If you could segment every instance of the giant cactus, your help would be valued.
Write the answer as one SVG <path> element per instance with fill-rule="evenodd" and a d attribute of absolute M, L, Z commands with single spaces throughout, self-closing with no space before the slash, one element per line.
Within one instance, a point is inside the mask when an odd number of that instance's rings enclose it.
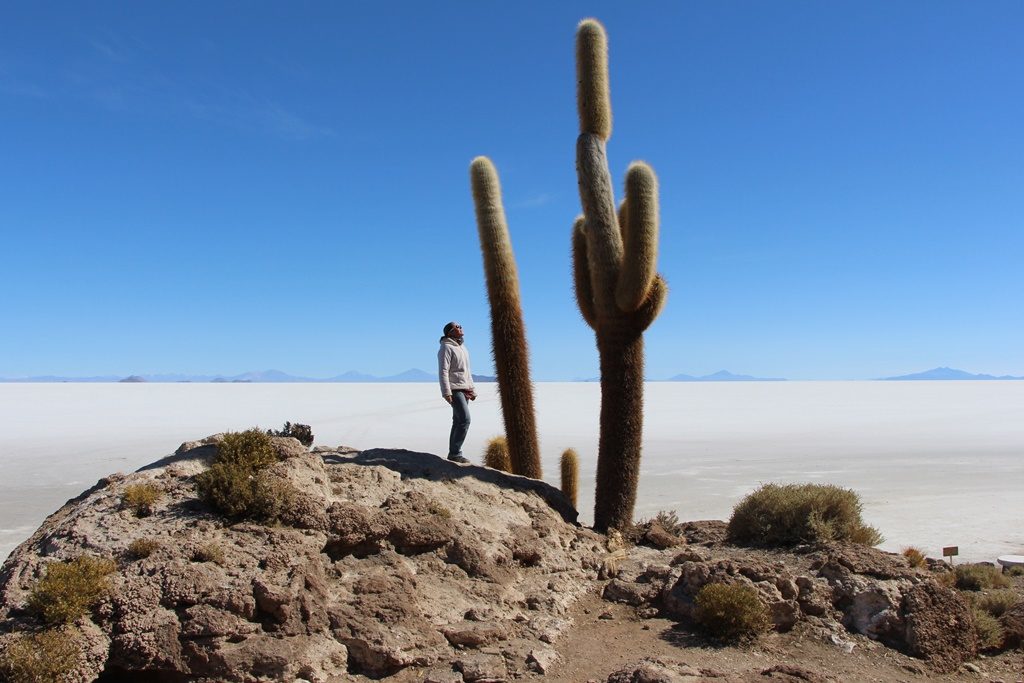
<path fill-rule="evenodd" d="M 601 410 L 594 525 L 600 532 L 632 524 L 641 455 L 644 361 L 642 333 L 659 314 L 667 294 L 667 286 L 656 270 L 658 228 L 657 180 L 651 168 L 643 162 L 633 162 L 626 173 L 624 201 L 617 211 L 604 147 L 611 133 L 611 109 L 608 83 L 607 38 L 602 24 L 590 18 L 580 23 L 576 38 L 577 96 L 580 130 L 577 145 L 577 174 L 583 214 L 573 226 L 573 252 L 575 293 L 582 316 L 595 332 L 601 368 Z"/>
<path fill-rule="evenodd" d="M 485 156 L 472 160 L 470 169 L 471 183 L 491 311 L 492 346 L 512 473 L 538 479 L 542 476 L 524 323 L 522 318 L 517 269 L 505 219 L 498 176 L 493 164 Z"/>

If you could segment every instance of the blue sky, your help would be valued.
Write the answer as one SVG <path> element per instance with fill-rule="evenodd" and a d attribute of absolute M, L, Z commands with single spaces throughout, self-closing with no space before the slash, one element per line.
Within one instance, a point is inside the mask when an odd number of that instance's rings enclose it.
<path fill-rule="evenodd" d="M 596 16 L 609 29 L 614 130 L 608 153 L 617 186 L 630 160 L 646 159 L 659 175 L 662 192 L 660 266 L 671 287 L 667 308 L 646 334 L 648 377 L 733 372 L 798 379 L 861 379 L 946 365 L 995 374 L 1024 374 L 1024 40 L 1024 5 L 1016 2 L 807 2 L 638 3 L 343 2 L 8 3 L 0 13 L 0 226 L 5 248 L 0 277 L 0 376 L 187 373 L 224 375 L 273 368 L 323 378 L 353 369 L 381 376 L 433 365 L 441 325 L 453 318 L 465 324 L 476 372 L 490 371 L 488 309 L 468 181 L 468 164 L 475 155 L 489 155 L 499 170 L 520 277 L 535 379 L 556 381 L 597 375 L 593 334 L 578 315 L 571 289 L 569 231 L 579 208 L 575 174 L 574 28 L 581 17 Z"/>

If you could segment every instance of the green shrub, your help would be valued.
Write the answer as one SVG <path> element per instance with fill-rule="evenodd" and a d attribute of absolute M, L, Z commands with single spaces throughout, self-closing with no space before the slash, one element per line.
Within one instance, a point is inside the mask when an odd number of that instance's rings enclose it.
<path fill-rule="evenodd" d="M 210 542 L 200 547 L 193 553 L 192 560 L 198 562 L 213 562 L 219 565 L 224 565 L 226 559 L 223 549 L 217 544 Z"/>
<path fill-rule="evenodd" d="M 301 444 L 307 447 L 311 446 L 314 440 L 314 436 L 309 425 L 295 423 L 285 422 L 282 430 L 268 430 L 267 434 L 271 436 L 286 437 L 296 438 Z"/>
<path fill-rule="evenodd" d="M 284 482 L 267 477 L 262 471 L 280 460 L 269 435 L 257 429 L 251 429 L 244 432 L 226 434 L 218 447 L 217 454 L 209 469 L 196 476 L 197 488 L 206 501 L 226 516 L 237 519 L 252 519 L 268 522 L 275 520 L 287 504 L 294 490 Z"/>
<path fill-rule="evenodd" d="M 134 559 L 143 559 L 150 556 L 154 551 L 160 547 L 160 543 L 154 539 L 140 538 L 133 541 L 128 547 L 127 551 L 129 556 Z"/>
<path fill-rule="evenodd" d="M 237 465 L 255 469 L 262 469 L 280 460 L 279 456 L 269 435 L 257 428 L 253 428 L 242 432 L 229 432 L 224 434 L 222 439 L 217 445 L 217 453 L 214 459 L 214 464 Z"/>
<path fill-rule="evenodd" d="M 163 490 L 158 486 L 152 483 L 127 485 L 122 493 L 122 506 L 131 510 L 139 517 L 144 517 L 152 514 L 154 504 L 163 496 Z"/>
<path fill-rule="evenodd" d="M 86 614 L 109 590 L 108 576 L 115 571 L 116 565 L 109 559 L 86 556 L 81 556 L 67 562 L 54 562 L 47 565 L 45 575 L 34 586 L 28 599 L 28 608 L 49 625 L 57 625 L 71 622 Z"/>
<path fill-rule="evenodd" d="M 979 564 L 964 564 L 955 567 L 955 587 L 961 590 L 972 591 L 977 591 L 998 588 L 1007 588 L 1011 585 L 1009 579 L 1002 574 L 1001 570 L 991 565 Z"/>
<path fill-rule="evenodd" d="M 985 593 L 968 593 L 969 599 L 972 605 L 983 610 L 993 616 L 998 618 L 1016 605 L 1019 600 L 1019 598 L 1015 591 L 1007 589 L 995 590 Z"/>
<path fill-rule="evenodd" d="M 978 646 L 980 650 L 995 650 L 1002 647 L 1005 637 L 1005 632 L 999 620 L 986 611 L 976 606 L 972 610 L 974 629 L 978 639 Z"/>
<path fill-rule="evenodd" d="M 55 683 L 70 680 L 79 663 L 81 652 L 75 638 L 62 630 L 47 630 L 36 633 L 21 633 L 10 643 L 0 656 L 0 679 L 14 683 Z"/>
<path fill-rule="evenodd" d="M 916 568 L 923 568 L 927 566 L 926 556 L 922 550 L 916 547 L 911 546 L 903 549 L 901 554 L 907 559 L 910 566 Z"/>
<path fill-rule="evenodd" d="M 723 641 L 734 642 L 753 639 L 770 629 L 771 623 L 766 609 L 754 588 L 750 586 L 735 584 L 708 583 L 696 595 L 695 621 L 708 634 Z"/>
<path fill-rule="evenodd" d="M 883 539 L 876 529 L 865 524 L 861 518 L 862 506 L 858 495 L 853 491 L 832 485 L 806 484 L 790 484 L 782 485 L 769 483 L 764 485 L 744 498 L 735 508 L 728 525 L 728 538 L 733 542 L 772 546 L 785 546 L 826 541 L 845 541 L 871 545 L 881 543 Z"/>

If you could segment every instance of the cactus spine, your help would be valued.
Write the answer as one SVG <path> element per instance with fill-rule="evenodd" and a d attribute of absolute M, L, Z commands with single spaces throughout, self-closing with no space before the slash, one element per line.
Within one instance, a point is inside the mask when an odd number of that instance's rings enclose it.
<path fill-rule="evenodd" d="M 538 479 L 542 477 L 527 346 L 520 300 L 517 268 L 506 223 L 497 171 L 487 157 L 477 157 L 470 165 L 471 182 L 491 313 L 492 346 L 512 473 Z"/>
<path fill-rule="evenodd" d="M 485 466 L 506 472 L 511 472 L 511 466 L 507 441 L 504 436 L 497 436 L 488 441 L 485 449 L 484 460 Z"/>
<path fill-rule="evenodd" d="M 569 448 L 564 451 L 561 457 L 560 465 L 561 473 L 561 490 L 563 494 L 575 508 L 577 504 L 578 480 L 578 457 L 575 449 Z"/>
<path fill-rule="evenodd" d="M 606 155 L 606 144 L 611 132 L 611 109 L 608 81 L 607 40 L 603 25 L 589 18 L 578 26 L 576 45 L 577 71 L 577 99 L 581 132 L 577 141 L 577 170 L 583 215 L 575 221 L 572 240 L 576 299 L 583 318 L 595 332 L 601 367 L 601 415 L 594 522 L 596 530 L 623 529 L 632 523 L 641 457 L 644 360 L 642 333 L 660 313 L 668 288 L 656 269 L 658 230 L 658 182 L 650 166 L 636 161 L 627 170 L 624 202 L 617 210 Z"/>

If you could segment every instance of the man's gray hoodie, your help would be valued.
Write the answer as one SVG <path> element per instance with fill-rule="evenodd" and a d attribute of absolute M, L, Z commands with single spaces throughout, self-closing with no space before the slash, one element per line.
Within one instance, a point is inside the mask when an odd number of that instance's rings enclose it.
<path fill-rule="evenodd" d="M 454 390 L 474 390 L 474 386 L 470 366 L 469 353 L 465 345 L 447 336 L 443 336 L 440 340 L 440 348 L 438 354 L 438 371 L 440 387 L 442 396 L 450 396 Z"/>

